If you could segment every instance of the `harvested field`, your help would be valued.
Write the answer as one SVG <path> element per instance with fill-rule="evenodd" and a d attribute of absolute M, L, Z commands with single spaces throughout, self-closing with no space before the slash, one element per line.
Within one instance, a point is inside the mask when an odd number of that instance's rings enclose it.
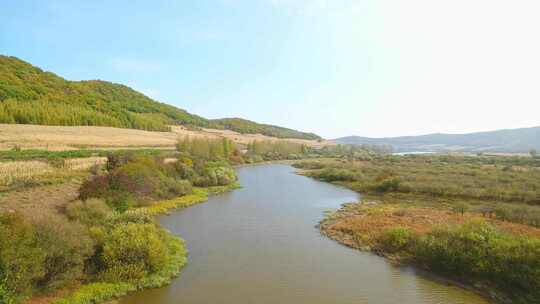
<path fill-rule="evenodd" d="M 52 181 L 78 174 L 74 171 L 81 171 L 86 170 L 95 165 L 100 165 L 105 163 L 107 159 L 104 157 L 89 157 L 87 158 L 76 158 L 64 160 L 57 165 L 52 165 L 48 162 L 39 160 L 23 161 L 0 162 L 0 190 L 8 190 L 14 187 L 26 187 L 35 185 L 52 183 Z"/>
<path fill-rule="evenodd" d="M 311 146 L 320 146 L 332 144 L 329 140 L 320 142 L 312 140 L 292 139 L 280 139 L 257 134 L 242 134 L 228 130 L 203 129 L 191 130 L 181 126 L 172 126 L 172 132 L 157 132 L 129 129 L 106 127 L 84 126 L 51 126 L 8 124 L 0 124 L 0 150 L 6 150 L 18 147 L 25 149 L 70 150 L 84 148 L 173 148 L 179 136 L 218 138 L 223 137 L 228 138 L 239 144 L 245 144 L 257 140 L 285 140 L 305 144 Z"/>
<path fill-rule="evenodd" d="M 8 162 L 0 163 L 0 185 L 4 185 L 8 186 L 17 182 L 26 182 L 35 178 L 41 176 L 54 172 L 54 168 L 49 164 L 45 162 L 39 161 L 15 161 L 13 162 Z"/>
<path fill-rule="evenodd" d="M 80 184 L 76 182 L 70 182 L 56 185 L 44 186 L 27 189 L 23 189 L 20 191 L 15 191 L 6 193 L 0 196 L 0 213 L 9 212 L 20 212 L 25 215 L 31 215 L 37 212 L 41 212 L 45 210 L 56 210 L 64 206 L 71 201 L 75 200 L 78 196 L 78 191 Z"/>

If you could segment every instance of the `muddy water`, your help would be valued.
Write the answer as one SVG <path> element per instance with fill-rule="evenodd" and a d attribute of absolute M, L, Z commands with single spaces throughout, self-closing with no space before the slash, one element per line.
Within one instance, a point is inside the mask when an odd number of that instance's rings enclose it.
<path fill-rule="evenodd" d="M 189 262 L 181 276 L 168 287 L 136 293 L 122 300 L 120 304 L 210 304 L 214 303 L 237 304 L 250 303 L 265 304 L 333 303 L 420 304 L 479 304 L 488 302 L 468 291 L 421 277 L 411 268 L 393 266 L 378 256 L 350 249 L 320 235 L 315 226 L 322 217 L 325 210 L 338 208 L 341 203 L 355 201 L 358 195 L 351 191 L 294 174 L 294 168 L 284 165 L 265 165 L 241 168 L 238 173 L 243 188 L 230 193 L 211 198 L 209 202 L 176 212 L 170 216 L 159 218 L 163 225 L 186 240 L 190 251 Z"/>

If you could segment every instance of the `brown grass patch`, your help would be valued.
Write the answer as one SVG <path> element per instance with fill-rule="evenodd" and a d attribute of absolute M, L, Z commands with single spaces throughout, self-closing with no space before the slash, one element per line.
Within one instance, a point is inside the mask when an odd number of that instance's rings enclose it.
<path fill-rule="evenodd" d="M 0 196 L 0 213 L 7 212 L 20 212 L 27 216 L 31 216 L 36 213 L 42 212 L 46 209 L 58 210 L 62 208 L 68 203 L 74 200 L 78 197 L 78 191 L 80 184 L 76 182 L 71 182 L 57 185 L 44 186 L 5 193 L 3 196 Z"/>
<path fill-rule="evenodd" d="M 424 234 L 429 232 L 438 225 L 458 225 L 463 224 L 472 220 L 485 220 L 493 224 L 502 231 L 516 235 L 540 238 L 540 229 L 530 226 L 521 224 L 506 222 L 490 218 L 485 218 L 475 213 L 466 213 L 463 215 L 447 210 L 416 207 L 404 208 L 388 205 L 365 206 L 361 204 L 348 204 L 325 220 L 321 225 L 322 231 L 335 238 L 344 237 L 344 234 L 349 237 L 349 242 L 351 241 L 350 237 L 361 236 L 366 245 L 371 245 L 386 231 L 390 228 L 399 227 L 407 228 L 412 232 L 418 234 Z"/>

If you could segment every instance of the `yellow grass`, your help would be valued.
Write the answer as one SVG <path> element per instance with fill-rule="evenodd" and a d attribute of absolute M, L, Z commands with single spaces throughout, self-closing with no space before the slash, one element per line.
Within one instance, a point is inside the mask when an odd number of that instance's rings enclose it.
<path fill-rule="evenodd" d="M 64 163 L 64 167 L 70 170 L 85 170 L 91 168 L 92 166 L 105 164 L 107 162 L 107 158 L 105 157 L 88 157 L 86 158 L 78 158 L 66 159 Z"/>
<path fill-rule="evenodd" d="M 0 185 L 8 186 L 17 182 L 26 182 L 43 175 L 49 174 L 55 171 L 55 168 L 45 162 L 39 161 L 16 161 L 12 162 L 0 162 Z"/>
<path fill-rule="evenodd" d="M 105 163 L 107 159 L 104 157 L 90 157 L 86 158 L 75 158 L 65 160 L 63 166 L 57 168 L 44 161 L 20 161 L 0 162 L 0 186 L 10 186 L 17 183 L 26 183 L 26 184 L 37 181 L 44 176 L 63 175 L 70 172 L 77 171 L 86 170 L 95 165 L 100 165 Z"/>
<path fill-rule="evenodd" d="M 305 144 L 311 146 L 318 146 L 334 144 L 328 141 L 318 142 L 314 140 L 290 139 L 280 139 L 259 134 L 242 134 L 228 130 L 203 129 L 199 130 L 189 130 L 181 126 L 172 126 L 172 132 L 157 132 L 138 130 L 107 127 L 75 126 L 50 126 L 7 124 L 0 124 L 0 150 L 7 150 L 17 146 L 27 149 L 70 150 L 81 148 L 173 148 L 179 136 L 218 138 L 226 137 L 239 144 L 245 144 L 257 140 L 285 140 Z"/>

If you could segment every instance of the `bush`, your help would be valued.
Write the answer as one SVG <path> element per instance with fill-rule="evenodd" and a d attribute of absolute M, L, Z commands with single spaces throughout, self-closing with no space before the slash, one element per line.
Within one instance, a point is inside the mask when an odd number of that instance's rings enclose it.
<path fill-rule="evenodd" d="M 221 163 L 208 163 L 202 173 L 200 177 L 196 180 L 195 185 L 204 187 L 215 186 L 222 186 L 231 184 L 236 181 L 236 174 L 234 170 L 230 167 L 225 164 Z"/>
<path fill-rule="evenodd" d="M 159 229 L 154 224 L 140 224 L 128 223 L 116 227 L 106 236 L 101 257 L 104 268 L 101 274 L 104 279 L 111 282 L 120 281 L 136 281 L 151 273 L 156 272 L 164 266 L 168 258 L 168 252 L 165 241 L 167 236 L 163 230 Z"/>
<path fill-rule="evenodd" d="M 325 164 L 321 162 L 317 161 L 303 161 L 301 162 L 297 162 L 293 164 L 293 167 L 297 168 L 310 170 L 323 169 L 325 166 Z"/>
<path fill-rule="evenodd" d="M 540 298 L 540 278 L 538 271 L 540 267 L 540 240 L 524 237 L 518 237 L 501 233 L 493 226 L 484 222 L 471 222 L 462 226 L 456 227 L 445 227 L 437 229 L 423 237 L 419 238 L 415 247 L 415 257 L 418 263 L 438 272 L 462 279 L 473 281 L 490 281 L 500 289 L 516 297 L 527 299 L 527 303 L 539 302 Z"/>
<path fill-rule="evenodd" d="M 396 253 L 406 251 L 408 250 L 412 240 L 413 240 L 413 236 L 409 229 L 402 227 L 395 227 L 389 229 L 385 231 L 379 239 L 379 245 L 384 252 L 391 253 Z"/>
<path fill-rule="evenodd" d="M 85 201 L 78 200 L 70 203 L 66 206 L 66 214 L 70 220 L 78 221 L 87 226 L 99 225 L 103 223 L 107 217 L 111 210 L 107 204 L 103 200 L 92 198 Z"/>
<path fill-rule="evenodd" d="M 182 179 L 188 180 L 192 182 L 196 179 L 197 175 L 197 174 L 193 168 L 193 164 L 189 165 L 183 162 L 177 162 L 173 164 L 173 166 L 177 176 Z"/>
<path fill-rule="evenodd" d="M 113 170 L 135 159 L 135 153 L 132 151 L 120 151 L 116 152 L 112 152 L 107 154 L 107 158 L 106 169 L 109 170 Z"/>
<path fill-rule="evenodd" d="M 44 213 L 32 220 L 36 230 L 37 242 L 39 246 L 45 253 L 45 257 L 43 261 L 44 271 L 44 275 L 36 280 L 36 284 L 40 289 L 51 290 L 69 285 L 84 277 L 84 270 L 85 262 L 93 253 L 93 243 L 87 229 L 78 223 L 71 223 L 61 216 L 53 213 Z"/>
<path fill-rule="evenodd" d="M 14 303 L 23 298 L 31 294 L 35 289 L 33 282 L 42 278 L 45 274 L 45 263 L 46 253 L 38 244 L 38 239 L 35 229 L 20 216 L 11 214 L 9 215 L 0 215 L 0 303 Z"/>
<path fill-rule="evenodd" d="M 164 180 L 164 187 L 166 188 L 167 194 L 166 196 L 182 196 L 188 194 L 192 192 L 192 184 L 187 180 L 176 180 L 168 178 Z"/>
<path fill-rule="evenodd" d="M 317 177 L 325 181 L 331 182 L 336 181 L 355 181 L 358 179 L 358 175 L 356 173 L 351 171 L 347 169 L 335 168 L 325 168 L 317 174 Z"/>
<path fill-rule="evenodd" d="M 398 191 L 400 184 L 400 180 L 397 178 L 389 178 L 391 179 L 386 179 L 381 181 L 375 186 L 375 190 L 380 193 L 393 192 Z"/>
<path fill-rule="evenodd" d="M 99 176 L 95 176 L 83 183 L 80 189 L 80 198 L 84 200 L 92 197 L 105 199 L 107 203 L 117 211 L 123 212 L 133 206 L 139 206 L 160 199 L 166 199 L 191 193 L 191 185 L 189 181 L 177 178 L 196 173 L 186 165 L 181 163 L 164 164 L 153 158 L 149 157 L 138 157 L 118 167 L 104 175 Z"/>

